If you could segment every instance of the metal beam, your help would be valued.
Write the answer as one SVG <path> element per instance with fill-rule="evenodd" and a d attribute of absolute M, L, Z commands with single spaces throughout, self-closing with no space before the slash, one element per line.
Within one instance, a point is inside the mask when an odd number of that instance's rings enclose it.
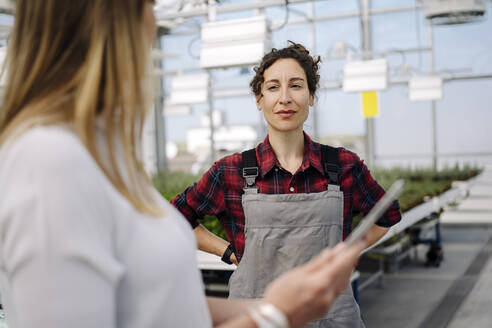
<path fill-rule="evenodd" d="M 392 49 L 384 51 L 375 51 L 367 53 L 362 52 L 350 54 L 351 57 L 362 57 L 367 55 L 374 56 L 388 56 L 392 54 L 399 54 L 420 52 L 424 52 L 431 51 L 431 48 L 425 47 L 419 48 Z M 156 74 L 164 74 L 165 77 L 175 76 L 187 72 L 196 72 L 203 71 L 203 69 L 199 67 L 190 67 L 174 70 L 168 70 L 164 72 L 155 70 Z M 330 61 L 335 60 L 346 60 L 348 56 L 325 56 L 321 59 Z M 175 58 L 173 54 L 169 54 L 167 58 Z M 311 49 L 311 52 L 315 53 L 316 52 Z"/>
<path fill-rule="evenodd" d="M 369 57 L 380 56 L 387 56 L 395 54 L 399 54 L 401 55 L 406 53 L 425 52 L 431 51 L 431 48 L 427 47 L 417 47 L 415 48 L 395 49 L 391 49 L 383 51 L 377 51 L 354 53 L 350 53 L 350 57 L 354 58 L 355 57 L 364 57 L 371 56 Z M 346 55 L 342 55 L 338 56 L 325 56 L 322 60 L 346 60 L 348 56 Z"/>
<path fill-rule="evenodd" d="M 419 159 L 425 158 L 429 158 L 433 156 L 433 154 L 423 153 L 418 153 L 416 154 L 397 154 L 379 155 L 375 156 L 379 159 L 391 159 L 410 158 Z M 492 157 L 492 152 L 469 152 L 465 153 L 438 153 L 437 156 L 440 157 Z"/>
<path fill-rule="evenodd" d="M 227 4 L 221 5 L 216 7 L 216 14 L 229 13 L 231 12 L 244 11 L 256 9 L 263 9 L 268 7 L 283 6 L 285 5 L 285 0 L 265 0 L 263 1 L 259 1 L 243 3 L 231 4 Z M 156 12 L 157 21 L 164 20 L 169 20 L 177 18 L 187 18 L 199 16 L 208 16 L 209 12 L 208 8 L 199 8 L 185 11 L 168 13 Z M 289 4 L 304 3 L 311 1 L 312 0 L 289 0 Z"/>
<path fill-rule="evenodd" d="M 488 79 L 492 79 L 492 73 L 487 74 L 465 74 L 455 75 L 448 77 L 443 77 L 443 82 L 447 82 L 447 83 L 455 81 L 464 80 Z M 410 76 L 395 76 L 393 77 L 389 77 L 388 86 L 405 85 L 409 84 Z M 321 88 L 322 89 L 326 90 L 331 89 L 336 89 L 341 88 L 342 84 L 341 81 L 324 81 Z"/>
<path fill-rule="evenodd" d="M 271 0 L 269 1 L 255 2 L 251 3 L 229 4 L 221 5 L 216 8 L 218 14 L 237 11 L 241 11 L 255 9 L 263 9 L 267 7 L 286 5 L 284 0 L 277 1 Z M 360 16 L 360 11 L 351 11 L 349 12 L 317 16 L 312 18 L 303 16 L 292 18 L 289 19 L 289 25 L 323 21 L 354 18 Z M 205 16 L 209 13 L 207 9 L 198 9 L 184 12 L 168 13 L 156 13 L 158 24 L 159 22 L 179 18 L 188 18 L 200 16 Z M 378 15 L 398 12 L 413 11 L 421 8 L 421 5 L 413 5 L 411 6 L 404 6 L 389 8 L 372 9 L 368 11 L 370 15 Z M 200 29 L 183 31 L 169 34 L 173 35 L 182 35 L 198 33 Z M 272 28 L 284 23 L 282 19 L 272 21 Z M 290 0 L 288 4 L 309 2 L 312 0 Z"/>
<path fill-rule="evenodd" d="M 443 77 L 443 81 L 446 82 L 456 81 L 461 80 L 465 80 L 484 79 L 488 79 L 492 78 L 492 73 L 488 74 L 484 74 L 466 75 L 454 75 L 450 77 Z"/>
<path fill-rule="evenodd" d="M 242 87 L 238 88 L 215 89 L 212 94 L 214 99 L 224 98 L 239 97 L 248 97 L 252 96 L 250 89 L 246 87 Z M 450 82 L 462 80 L 488 79 L 492 79 L 492 73 L 490 74 L 483 74 L 467 75 L 463 74 L 458 76 L 454 76 L 443 78 L 443 82 Z M 321 81 L 319 90 L 323 90 L 328 91 L 337 90 L 342 88 L 342 81 L 334 80 L 328 80 L 326 81 Z M 406 76 L 402 77 L 396 77 L 390 78 L 388 82 L 388 86 L 407 85 L 409 81 L 410 77 Z"/>
<path fill-rule="evenodd" d="M 288 24 L 297 24 L 308 23 L 312 21 L 314 22 L 331 20 L 346 19 L 359 17 L 362 13 L 359 11 L 351 11 L 349 12 L 341 13 L 325 15 L 320 15 L 313 18 L 312 20 L 308 17 L 303 16 L 290 19 Z M 371 9 L 368 11 L 370 15 L 378 15 L 392 13 L 396 12 L 413 11 L 421 8 L 421 5 L 415 5 L 411 6 L 405 6 L 389 8 Z M 283 22 L 283 19 L 272 21 L 273 25 L 279 24 Z"/>

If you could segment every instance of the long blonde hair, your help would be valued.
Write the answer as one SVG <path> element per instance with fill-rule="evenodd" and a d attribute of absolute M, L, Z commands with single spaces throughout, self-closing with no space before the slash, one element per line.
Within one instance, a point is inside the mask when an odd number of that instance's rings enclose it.
<path fill-rule="evenodd" d="M 72 123 L 80 139 L 115 187 L 130 201 L 137 210 L 156 216 L 164 213 L 156 198 L 149 179 L 144 170 L 139 152 L 143 126 L 150 103 L 149 70 L 150 51 L 142 20 L 145 0 L 45 0 L 41 1 L 17 0 L 15 21 L 3 70 L 7 78 L 4 100 L 0 112 L 0 144 L 35 126 L 65 123 Z M 98 150 L 96 136 L 96 119 L 102 117 L 109 155 L 109 163 L 104 163 Z M 124 160 L 124 170 L 117 162 L 115 150 L 116 141 L 121 142 Z"/>

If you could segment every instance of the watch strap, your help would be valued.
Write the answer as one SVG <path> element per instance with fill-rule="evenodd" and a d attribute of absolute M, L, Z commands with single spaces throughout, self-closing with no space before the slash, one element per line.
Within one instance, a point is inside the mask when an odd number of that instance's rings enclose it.
<path fill-rule="evenodd" d="M 234 252 L 232 247 L 231 244 L 229 244 L 224 253 L 221 259 L 224 262 L 228 264 L 232 264 L 232 261 L 230 259 L 231 256 Z"/>

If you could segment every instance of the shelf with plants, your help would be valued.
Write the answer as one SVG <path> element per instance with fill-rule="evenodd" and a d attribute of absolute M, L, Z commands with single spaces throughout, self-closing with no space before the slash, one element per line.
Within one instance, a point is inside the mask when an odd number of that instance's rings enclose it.
<path fill-rule="evenodd" d="M 404 212 L 424 202 L 427 198 L 439 195 L 451 188 L 452 182 L 458 180 L 467 180 L 477 175 L 482 171 L 479 167 L 465 166 L 461 167 L 457 166 L 448 168 L 438 171 L 423 168 L 417 169 L 398 168 L 386 169 L 376 169 L 371 172 L 373 176 L 384 189 L 388 188 L 392 183 L 398 179 L 405 179 L 405 187 L 399 199 L 401 211 Z M 189 186 L 196 182 L 201 177 L 183 172 L 175 172 L 173 173 L 161 174 L 153 177 L 153 183 L 156 188 L 166 199 L 170 200 L 179 193 Z M 209 230 L 225 239 L 225 234 L 223 229 L 218 221 L 215 217 L 206 217 L 201 223 L 205 225 Z M 354 226 L 360 221 L 360 215 L 354 219 Z"/>

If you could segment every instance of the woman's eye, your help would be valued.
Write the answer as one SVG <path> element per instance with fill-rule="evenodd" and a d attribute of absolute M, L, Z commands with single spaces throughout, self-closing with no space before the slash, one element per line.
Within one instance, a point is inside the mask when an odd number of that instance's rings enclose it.
<path fill-rule="evenodd" d="M 290 87 L 294 88 L 300 88 L 303 86 L 295 84 Z"/>
<path fill-rule="evenodd" d="M 271 90 L 273 90 L 277 88 L 277 86 L 270 86 L 266 89 Z"/>

